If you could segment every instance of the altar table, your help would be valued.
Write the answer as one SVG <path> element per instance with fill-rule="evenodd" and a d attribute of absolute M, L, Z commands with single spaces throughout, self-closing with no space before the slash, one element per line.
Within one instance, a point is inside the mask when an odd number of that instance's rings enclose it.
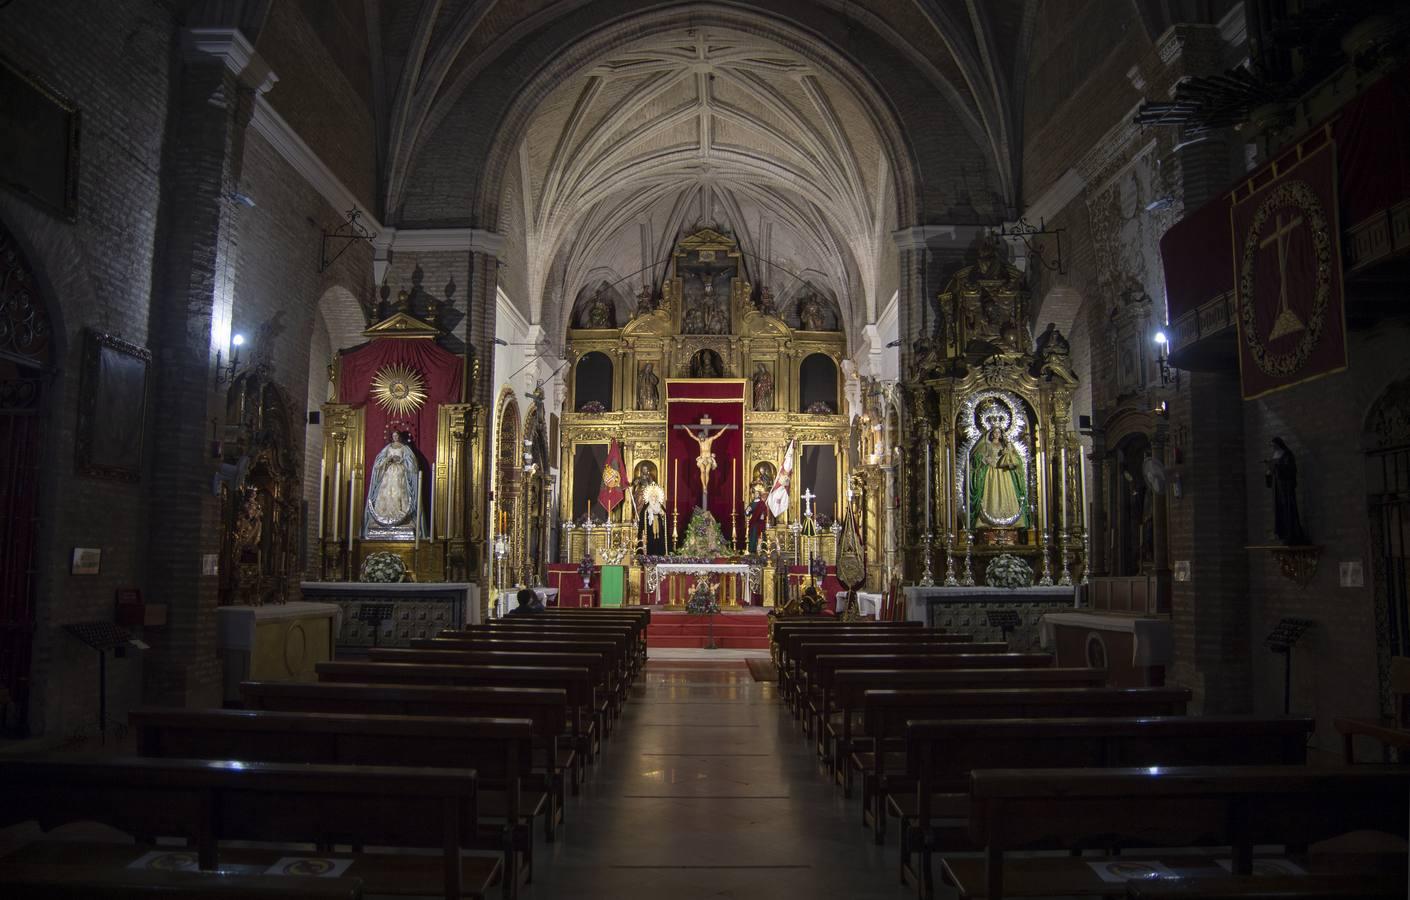
<path fill-rule="evenodd" d="M 342 623 L 337 638 L 337 649 L 357 651 L 372 647 L 410 647 L 410 640 L 433 637 L 443 628 L 458 628 L 481 622 L 478 586 L 466 583 L 409 583 L 305 582 L 300 585 L 303 598 L 337 604 L 343 610 Z M 390 617 L 378 622 L 364 621 L 363 606 L 390 606 Z"/>
<path fill-rule="evenodd" d="M 1036 586 L 1012 589 L 986 586 L 956 587 L 930 587 L 906 586 L 904 592 L 907 620 L 924 622 L 928 627 L 941 627 L 953 632 L 973 634 L 975 641 L 997 641 L 1005 638 L 1001 628 L 988 624 L 989 611 L 1012 610 L 1019 615 L 1019 624 L 1007 634 L 1011 651 L 1039 650 L 1039 620 L 1045 613 L 1071 611 L 1076 603 L 1075 588 L 1059 586 Z"/>
<path fill-rule="evenodd" d="M 661 587 L 664 579 L 672 575 L 727 574 L 739 577 L 744 589 L 739 595 L 746 600 L 753 593 L 760 590 L 761 574 L 759 567 L 741 563 L 719 563 L 683 562 L 679 563 L 658 563 L 648 569 L 646 576 L 646 590 L 654 595 L 657 606 L 662 603 Z"/>
<path fill-rule="evenodd" d="M 501 617 L 518 606 L 517 599 L 518 589 L 507 589 L 500 592 L 496 598 L 495 606 L 492 612 L 495 617 Z M 557 607 L 560 590 L 557 588 L 536 585 L 533 589 L 545 607 Z"/>

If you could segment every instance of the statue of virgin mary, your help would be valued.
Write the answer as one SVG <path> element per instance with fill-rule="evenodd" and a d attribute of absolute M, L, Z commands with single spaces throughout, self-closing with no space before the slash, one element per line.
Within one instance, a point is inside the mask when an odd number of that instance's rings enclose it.
<path fill-rule="evenodd" d="M 363 538 L 412 539 L 415 533 L 415 523 L 419 514 L 419 498 L 417 488 L 419 465 L 415 454 L 410 446 L 402 442 L 400 433 L 394 432 L 388 444 L 378 453 L 373 464 L 364 515 Z"/>

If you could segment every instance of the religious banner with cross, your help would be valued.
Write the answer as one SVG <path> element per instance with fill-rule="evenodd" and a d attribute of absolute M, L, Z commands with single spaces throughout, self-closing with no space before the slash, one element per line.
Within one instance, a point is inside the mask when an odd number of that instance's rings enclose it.
<path fill-rule="evenodd" d="M 1244 183 L 1232 194 L 1231 223 L 1242 395 L 1248 400 L 1346 368 L 1347 359 L 1334 140 L 1326 130 L 1308 139 L 1257 178 Z"/>

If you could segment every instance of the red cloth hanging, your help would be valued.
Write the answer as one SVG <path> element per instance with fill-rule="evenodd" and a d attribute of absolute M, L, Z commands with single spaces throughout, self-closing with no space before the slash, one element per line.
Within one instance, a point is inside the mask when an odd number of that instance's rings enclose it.
<path fill-rule="evenodd" d="M 745 380 L 680 380 L 666 383 L 668 436 L 666 472 L 670 508 L 679 516 L 679 526 L 682 534 L 700 498 L 700 479 L 695 460 L 699 454 L 699 445 L 685 430 L 674 427 L 681 424 L 698 425 L 703 415 L 710 417 L 712 431 L 729 424 L 736 426 L 717 437 L 711 446 L 718 465 L 710 476 L 710 509 L 726 536 L 738 543 L 739 533 L 730 534 L 735 525 L 730 518 L 731 510 L 742 511 L 744 502 L 737 495 L 748 475 L 743 462 L 743 427 L 746 384 Z"/>
<path fill-rule="evenodd" d="M 393 422 L 404 423 L 413 447 L 427 466 L 435 466 L 439 405 L 462 402 L 463 359 L 429 340 L 384 338 L 342 353 L 338 401 L 364 410 L 364 487 L 370 474 L 370 463 L 388 440 L 388 425 Z M 373 401 L 370 394 L 373 380 L 379 371 L 392 365 L 403 365 L 417 372 L 425 382 L 426 400 L 416 411 L 408 414 L 394 414 Z"/>

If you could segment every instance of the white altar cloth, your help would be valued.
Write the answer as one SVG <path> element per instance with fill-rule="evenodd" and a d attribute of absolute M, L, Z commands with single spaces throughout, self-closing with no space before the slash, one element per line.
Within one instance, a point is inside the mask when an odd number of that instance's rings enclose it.
<path fill-rule="evenodd" d="M 883 595 L 878 593 L 859 592 L 857 595 L 860 614 L 864 617 L 875 619 L 879 617 Z M 845 610 L 847 591 L 838 591 L 835 596 L 836 604 L 836 611 L 839 615 Z"/>
<path fill-rule="evenodd" d="M 714 563 L 685 562 L 681 563 L 658 563 L 647 572 L 647 590 L 655 595 L 657 605 L 662 604 L 661 587 L 663 578 L 670 575 L 683 574 L 687 575 L 720 573 L 736 575 L 742 579 L 745 588 L 742 597 L 759 588 L 760 573 L 757 567 L 742 563 Z"/>

